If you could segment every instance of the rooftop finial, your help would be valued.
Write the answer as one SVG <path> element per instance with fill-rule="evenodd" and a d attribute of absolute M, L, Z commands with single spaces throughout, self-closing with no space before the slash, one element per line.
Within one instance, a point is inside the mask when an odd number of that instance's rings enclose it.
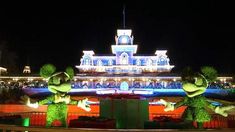
<path fill-rule="evenodd" d="M 123 27 L 125 30 L 125 5 L 123 5 Z"/>

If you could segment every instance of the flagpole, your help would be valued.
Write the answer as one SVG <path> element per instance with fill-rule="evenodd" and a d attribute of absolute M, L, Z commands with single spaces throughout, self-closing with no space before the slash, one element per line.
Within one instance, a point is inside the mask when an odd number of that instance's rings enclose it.
<path fill-rule="evenodd" d="M 125 30 L 125 5 L 123 5 L 123 27 Z"/>

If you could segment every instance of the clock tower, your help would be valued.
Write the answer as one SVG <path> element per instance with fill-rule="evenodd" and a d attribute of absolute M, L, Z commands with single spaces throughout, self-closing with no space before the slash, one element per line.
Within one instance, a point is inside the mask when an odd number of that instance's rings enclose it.
<path fill-rule="evenodd" d="M 128 29 L 121 29 L 117 30 L 117 36 L 115 37 L 116 45 L 112 45 L 112 53 L 116 55 L 116 64 L 119 65 L 133 65 L 133 59 L 132 61 L 133 56 L 137 51 L 137 45 L 133 45 L 133 41 L 132 30 Z"/>

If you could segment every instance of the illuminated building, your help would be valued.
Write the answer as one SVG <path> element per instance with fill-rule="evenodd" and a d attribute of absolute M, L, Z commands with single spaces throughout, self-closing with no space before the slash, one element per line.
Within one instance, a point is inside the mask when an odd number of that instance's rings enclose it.
<path fill-rule="evenodd" d="M 153 56 L 139 56 L 135 55 L 137 52 L 138 45 L 133 45 L 133 37 L 131 34 L 132 30 L 122 29 L 124 30 L 117 30 L 117 35 L 115 39 L 116 43 L 116 45 L 112 45 L 111 47 L 113 55 L 107 56 L 96 56 L 94 52 L 95 51 L 89 50 L 91 51 L 83 51 L 84 55 L 82 56 L 80 65 L 75 67 L 77 67 L 81 72 L 92 72 L 110 74 L 142 74 L 146 72 L 169 72 L 174 66 L 170 65 L 168 56 L 166 54 L 167 50 L 156 50 L 155 55 Z"/>
<path fill-rule="evenodd" d="M 170 72 L 174 66 L 170 65 L 168 56 L 166 54 L 168 50 L 156 50 L 155 55 L 149 56 L 144 56 L 136 55 L 138 46 L 133 44 L 134 39 L 132 35 L 132 30 L 128 29 L 117 30 L 117 35 L 115 38 L 116 44 L 111 46 L 112 51 L 112 55 L 107 56 L 96 56 L 93 50 L 83 51 L 83 55 L 80 61 L 80 65 L 76 66 L 80 72 L 75 78 L 74 88 L 81 88 L 86 91 L 86 89 L 89 91 L 93 89 L 98 94 L 123 93 L 131 93 L 138 94 L 142 93 L 147 94 L 152 94 L 153 92 L 152 90 L 148 90 L 148 88 L 156 88 L 160 86 L 158 85 L 164 86 L 170 78 L 166 77 L 167 78 L 157 76 L 158 73 L 165 72 Z M 175 81 L 181 79 L 178 77 L 174 77 Z"/>
<path fill-rule="evenodd" d="M 3 67 L 0 67 L 0 76 L 2 73 L 6 73 L 7 71 L 7 69 Z"/>
<path fill-rule="evenodd" d="M 111 49 L 112 53 L 108 56 L 101 56 L 95 55 L 94 51 L 83 51 L 83 55 L 80 60 L 80 64 L 75 67 L 80 71 L 74 76 L 72 84 L 72 88 L 71 92 L 81 93 L 86 92 L 98 94 L 149 94 L 173 92 L 178 93 L 185 93 L 182 89 L 181 77 L 177 75 L 173 75 L 171 71 L 174 66 L 170 64 L 170 60 L 167 55 L 167 50 L 156 50 L 154 55 L 145 56 L 137 55 L 137 51 L 138 45 L 133 44 L 133 40 L 132 31 L 128 29 L 123 29 L 121 30 L 117 30 L 117 35 L 115 38 L 116 44 L 111 45 Z M 0 76 L 0 81 L 2 81 L 6 84 L 13 84 L 17 82 L 21 84 L 23 88 L 31 88 L 26 90 L 30 93 L 50 92 L 47 89 L 47 80 L 40 77 L 29 74 L 26 74 L 29 76 Z M 215 85 L 211 85 L 208 89 L 217 89 L 230 88 L 234 87 L 231 83 L 233 79 L 232 77 L 218 77 Z M 30 72 L 30 67 L 25 67 L 26 71 Z M 5 70 L 5 68 L 1 70 Z"/>
<path fill-rule="evenodd" d="M 159 90 L 172 89 L 182 89 L 181 81 L 181 77 L 175 76 L 169 76 L 169 74 L 162 74 L 165 73 L 169 73 L 174 66 L 169 64 L 170 60 L 167 55 L 167 50 L 156 50 L 155 55 L 149 56 L 144 56 L 136 55 L 138 46 L 133 44 L 132 30 L 128 29 L 124 29 L 120 30 L 117 30 L 117 35 L 115 38 L 116 44 L 111 46 L 112 55 L 108 56 L 96 56 L 93 50 L 83 51 L 83 55 L 80 61 L 80 65 L 75 66 L 79 69 L 79 74 L 76 75 L 73 87 L 75 91 L 92 91 L 98 94 L 112 94 L 116 93 L 121 94 L 154 94 L 155 92 L 159 92 Z"/>
<path fill-rule="evenodd" d="M 138 93 L 138 91 L 135 91 L 134 88 L 149 87 L 154 87 L 154 83 L 160 78 L 157 79 L 157 73 L 164 72 L 170 72 L 174 66 L 169 63 L 170 60 L 166 54 L 168 50 L 156 50 L 155 55 L 149 56 L 144 56 L 136 55 L 137 51 L 138 45 L 133 44 L 132 30 L 128 29 L 117 30 L 117 35 L 115 38 L 116 44 L 111 46 L 112 51 L 112 55 L 108 56 L 96 56 L 93 50 L 87 51 L 83 51 L 83 55 L 80 61 L 80 65 L 76 66 L 79 69 L 80 73 L 84 73 L 84 75 L 78 74 L 77 78 L 81 80 L 82 84 L 82 88 L 89 88 L 93 89 L 94 88 L 98 88 L 102 90 L 96 90 L 98 94 L 105 93 L 113 93 L 117 92 L 128 93 Z M 153 92 L 151 91 L 145 91 L 146 94 Z"/>
<path fill-rule="evenodd" d="M 23 70 L 23 74 L 24 73 L 30 74 L 31 73 L 31 69 L 30 66 L 25 66 Z"/>

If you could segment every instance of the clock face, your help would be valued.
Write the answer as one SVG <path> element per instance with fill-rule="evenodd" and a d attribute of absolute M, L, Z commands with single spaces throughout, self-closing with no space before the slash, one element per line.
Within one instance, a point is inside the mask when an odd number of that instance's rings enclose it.
<path fill-rule="evenodd" d="M 130 37 L 126 35 L 123 35 L 118 38 L 118 43 L 121 44 L 130 44 L 131 42 L 131 41 Z"/>
<path fill-rule="evenodd" d="M 125 37 L 123 37 L 121 41 L 123 43 L 127 43 L 128 41 L 129 40 Z"/>

